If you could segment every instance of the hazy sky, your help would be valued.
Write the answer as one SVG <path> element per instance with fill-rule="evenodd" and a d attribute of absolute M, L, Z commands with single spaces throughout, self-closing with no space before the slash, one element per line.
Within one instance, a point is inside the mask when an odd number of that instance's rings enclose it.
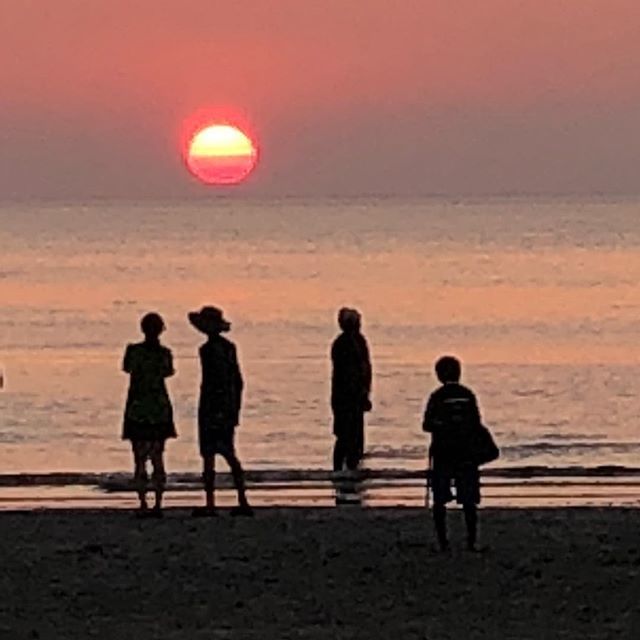
<path fill-rule="evenodd" d="M 262 149 L 261 167 L 241 190 L 252 194 L 351 194 L 640 193 L 640 2 L 636 0 L 213 0 L 1 0 L 0 11 L 0 198 L 167 197 L 207 193 L 183 169 L 179 153 L 183 123 L 200 109 L 220 109 L 240 114 L 258 133 Z"/>

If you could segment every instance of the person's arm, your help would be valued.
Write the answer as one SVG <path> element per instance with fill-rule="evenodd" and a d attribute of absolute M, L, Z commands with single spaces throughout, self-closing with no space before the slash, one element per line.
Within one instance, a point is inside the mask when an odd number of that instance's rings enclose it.
<path fill-rule="evenodd" d="M 170 377 L 174 375 L 175 371 L 173 363 L 173 359 L 172 352 L 167 348 L 166 354 L 163 373 L 164 377 Z"/>
<path fill-rule="evenodd" d="M 244 383 L 238 361 L 236 348 L 234 345 L 231 352 L 234 381 L 235 400 L 236 420 L 237 425 L 239 422 L 242 400 L 242 395 L 244 387 Z"/>
<path fill-rule="evenodd" d="M 372 370 L 368 345 L 364 336 L 360 336 L 360 352 L 361 361 L 360 363 L 362 379 L 362 386 L 361 390 L 362 396 L 362 409 L 365 411 L 371 411 L 372 405 L 370 398 L 372 382 Z"/>
<path fill-rule="evenodd" d="M 331 358 L 331 388 L 330 399 L 331 409 L 335 414 L 338 408 L 337 393 L 338 395 L 336 377 L 337 379 L 338 355 L 338 343 L 334 340 L 331 346 L 330 356 Z"/>
<path fill-rule="evenodd" d="M 122 368 L 123 372 L 130 374 L 132 370 L 131 353 L 132 349 L 132 345 L 127 345 L 123 359 Z"/>
<path fill-rule="evenodd" d="M 429 398 L 425 409 L 422 428 L 424 432 L 433 433 L 437 425 L 437 422 L 435 418 L 436 408 L 436 402 L 433 393 Z"/>
<path fill-rule="evenodd" d="M 366 396 L 368 398 L 371 392 L 372 380 L 372 368 L 369 349 L 368 344 L 366 340 L 363 335 L 362 339 L 363 355 L 362 369 L 363 367 L 363 384 Z"/>
<path fill-rule="evenodd" d="M 330 355 L 332 363 L 332 365 L 335 369 L 337 362 L 339 358 L 339 349 L 337 340 L 334 340 L 334 341 L 331 346 L 331 350 Z"/>
<path fill-rule="evenodd" d="M 205 345 L 201 345 L 198 350 L 198 355 L 200 363 L 201 369 L 201 383 L 204 387 L 204 382 L 209 379 L 209 358 L 206 357 L 205 350 Z"/>
<path fill-rule="evenodd" d="M 476 396 L 471 391 L 470 398 L 470 417 L 471 423 L 475 426 L 481 426 L 482 422 L 478 404 Z"/>

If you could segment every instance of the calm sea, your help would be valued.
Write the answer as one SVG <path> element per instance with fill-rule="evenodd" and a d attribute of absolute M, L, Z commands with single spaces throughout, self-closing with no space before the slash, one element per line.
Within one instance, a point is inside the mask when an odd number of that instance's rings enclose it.
<path fill-rule="evenodd" d="M 477 391 L 484 417 L 503 449 L 497 467 L 582 467 L 586 473 L 598 466 L 640 467 L 640 345 L 640 201 L 497 199 L 493 200 L 307 199 L 257 200 L 216 198 L 187 204 L 100 203 L 81 205 L 4 205 L 0 207 L 0 360 L 5 385 L 0 394 L 0 472 L 126 472 L 131 466 L 128 446 L 119 439 L 127 379 L 119 370 L 125 343 L 138 340 L 138 320 L 151 309 L 164 315 L 168 328 L 164 340 L 176 357 L 177 376 L 169 382 L 180 437 L 168 445 L 167 464 L 172 471 L 198 471 L 194 418 L 199 380 L 196 353 L 202 337 L 187 324 L 186 313 L 205 304 L 220 305 L 231 319 L 246 381 L 246 395 L 237 445 L 247 468 L 280 470 L 328 468 L 332 441 L 328 403 L 329 345 L 336 332 L 335 313 L 342 304 L 360 308 L 374 363 L 374 411 L 369 415 L 367 441 L 369 469 L 423 469 L 427 443 L 419 427 L 425 399 L 435 383 L 431 365 L 440 354 L 454 353 L 464 361 L 464 380 Z"/>

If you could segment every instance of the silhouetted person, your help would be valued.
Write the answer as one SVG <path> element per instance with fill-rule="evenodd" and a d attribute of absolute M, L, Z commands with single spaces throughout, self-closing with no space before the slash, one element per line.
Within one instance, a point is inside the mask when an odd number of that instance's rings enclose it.
<path fill-rule="evenodd" d="M 251 515 L 252 511 L 246 498 L 244 473 L 236 454 L 234 441 L 235 429 L 239 422 L 243 385 L 243 381 L 238 363 L 235 345 L 220 334 L 230 330 L 231 324 L 224 318 L 221 309 L 209 306 L 188 315 L 189 319 L 195 328 L 207 335 L 208 339 L 200 348 L 199 352 L 202 370 L 202 379 L 198 411 L 199 441 L 200 454 L 203 461 L 203 475 L 206 497 L 206 508 L 194 510 L 194 515 L 213 515 L 215 511 L 214 495 L 215 479 L 215 455 L 219 454 L 223 456 L 230 467 L 238 495 L 239 506 L 231 511 L 235 515 Z"/>
<path fill-rule="evenodd" d="M 338 323 L 342 332 L 333 342 L 331 351 L 332 371 L 331 405 L 334 417 L 333 430 L 335 441 L 333 456 L 333 471 L 341 471 L 345 464 L 349 470 L 356 469 L 363 456 L 364 450 L 364 413 L 371 410 L 370 393 L 371 389 L 372 373 L 368 345 L 360 330 L 361 326 L 361 315 L 354 309 L 342 308 L 338 315 Z"/>
<path fill-rule="evenodd" d="M 126 404 L 122 438 L 131 441 L 135 467 L 134 476 L 139 499 L 139 515 L 161 516 L 162 498 L 166 480 L 163 456 L 166 438 L 176 438 L 172 407 L 164 379 L 174 374 L 172 352 L 160 344 L 159 338 L 165 327 L 163 319 L 156 313 L 149 313 L 141 319 L 141 329 L 145 337 L 144 342 L 127 345 L 124 357 L 123 370 L 130 375 L 130 382 Z M 148 511 L 146 497 L 148 477 L 146 468 L 147 460 L 151 461 L 153 470 L 152 477 L 155 493 L 155 504 L 152 511 Z"/>
<path fill-rule="evenodd" d="M 473 441 L 477 430 L 481 428 L 481 420 L 475 396 L 471 390 L 460 384 L 461 368 L 460 362 L 454 357 L 446 356 L 439 359 L 435 366 L 436 374 L 442 385 L 431 394 L 424 413 L 423 430 L 432 434 L 429 454 L 432 460 L 431 477 L 434 504 L 433 509 L 434 522 L 440 548 L 445 551 L 448 547 L 446 523 L 446 503 L 453 499 L 451 484 L 455 484 L 457 502 L 463 506 L 467 531 L 467 543 L 470 550 L 476 550 L 477 524 L 476 506 L 480 501 L 480 487 L 478 466 L 474 461 Z"/>

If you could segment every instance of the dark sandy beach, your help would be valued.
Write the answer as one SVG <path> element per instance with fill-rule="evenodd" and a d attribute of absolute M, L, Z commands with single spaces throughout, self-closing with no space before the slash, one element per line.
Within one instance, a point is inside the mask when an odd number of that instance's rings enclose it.
<path fill-rule="evenodd" d="M 481 540 L 491 548 L 480 556 L 463 551 L 460 513 L 450 513 L 453 552 L 447 556 L 433 551 L 431 525 L 424 510 L 259 509 L 254 519 L 233 519 L 224 511 L 212 520 L 192 520 L 184 510 L 169 511 L 162 521 L 138 521 L 127 511 L 54 511 L 1 514 L 0 637 L 15 640 L 26 638 L 183 639 L 240 638 L 399 638 L 458 639 L 631 639 L 640 627 L 640 510 L 594 509 L 554 510 L 487 510 L 481 513 Z"/>

